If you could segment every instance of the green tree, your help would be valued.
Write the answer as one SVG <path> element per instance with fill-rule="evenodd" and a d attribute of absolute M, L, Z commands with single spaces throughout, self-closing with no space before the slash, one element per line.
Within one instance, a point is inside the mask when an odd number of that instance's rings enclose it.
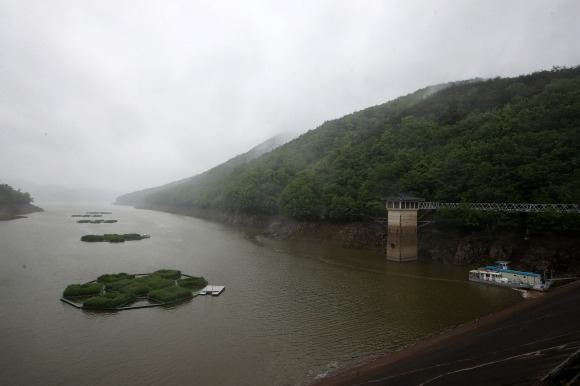
<path fill-rule="evenodd" d="M 304 171 L 290 181 L 282 191 L 278 205 L 281 213 L 300 220 L 316 220 L 320 219 L 320 209 L 321 203 L 314 187 L 314 173 L 310 171 Z"/>

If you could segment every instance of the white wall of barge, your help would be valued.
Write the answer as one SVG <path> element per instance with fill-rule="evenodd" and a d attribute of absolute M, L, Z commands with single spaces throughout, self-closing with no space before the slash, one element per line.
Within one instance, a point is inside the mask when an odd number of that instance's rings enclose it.
<path fill-rule="evenodd" d="M 499 281 L 496 279 L 507 279 L 507 281 L 515 283 L 529 284 L 531 285 L 542 284 L 542 280 L 540 275 L 526 275 L 521 273 L 517 273 L 513 271 L 489 270 L 472 270 L 469 275 L 477 275 L 476 277 L 482 280 Z"/>

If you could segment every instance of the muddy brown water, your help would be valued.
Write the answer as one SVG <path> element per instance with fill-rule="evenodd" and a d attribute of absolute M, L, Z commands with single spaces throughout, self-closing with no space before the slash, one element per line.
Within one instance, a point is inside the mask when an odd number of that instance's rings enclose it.
<path fill-rule="evenodd" d="M 0 321 L 0 382 L 12 385 L 184 385 L 306 385 L 354 362 L 368 360 L 521 301 L 521 294 L 510 289 L 484 286 L 466 281 L 468 268 L 423 261 L 400 264 L 386 261 L 382 253 L 331 248 L 320 245 L 274 241 L 262 238 L 255 230 L 230 226 L 183 216 L 119 206 L 79 205 L 40 205 L 46 212 L 29 214 L 28 218 L 0 222 L 0 292 L 3 296 Z M 205 277 L 210 283 L 227 287 L 220 296 L 201 296 L 177 305 L 117 312 L 99 312 L 79 310 L 58 300 L 67 284 L 88 282 L 105 273 L 147 273 L 163 268 L 178 269 L 186 274 Z M 150 233 L 151 239 L 114 244 L 80 242 L 82 234 L 133 233 Z M 78 224 L 73 216 L 88 211 L 113 212 L 102 217 L 120 220 L 112 224 Z"/>

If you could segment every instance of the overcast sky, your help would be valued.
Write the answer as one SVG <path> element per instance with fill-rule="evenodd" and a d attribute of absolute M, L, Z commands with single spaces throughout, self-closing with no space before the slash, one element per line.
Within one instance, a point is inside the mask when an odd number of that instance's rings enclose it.
<path fill-rule="evenodd" d="M 580 65 L 580 2 L 576 0 L 425 1 L 303 0 L 226 1 L 168 0 L 159 1 L 53 0 L 48 1 L 0 0 L 0 181 L 17 178 L 43 184 L 106 189 L 128 192 L 163 184 L 200 173 L 247 150 L 280 132 L 304 133 L 327 121 L 393 99 L 429 85 L 478 77 L 515 76 L 559 66 Z"/>

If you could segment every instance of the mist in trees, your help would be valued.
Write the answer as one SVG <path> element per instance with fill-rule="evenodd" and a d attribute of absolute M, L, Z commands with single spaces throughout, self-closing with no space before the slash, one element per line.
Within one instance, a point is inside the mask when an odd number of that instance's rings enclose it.
<path fill-rule="evenodd" d="M 555 69 L 512 78 L 478 79 L 433 87 L 331 121 L 256 159 L 237 165 L 220 166 L 180 184 L 147 196 L 144 200 L 150 205 L 191 206 L 232 212 L 286 215 L 301 220 L 355 221 L 375 216 L 384 216 L 385 210 L 379 198 L 397 191 L 406 191 L 431 201 L 456 202 L 575 203 L 580 201 L 580 101 L 580 67 Z"/>

